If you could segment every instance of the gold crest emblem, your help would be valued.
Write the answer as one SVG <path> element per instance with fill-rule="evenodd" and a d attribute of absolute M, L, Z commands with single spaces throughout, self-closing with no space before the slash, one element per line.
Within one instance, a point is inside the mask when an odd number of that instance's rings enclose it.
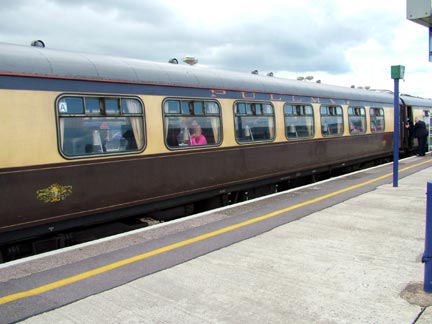
<path fill-rule="evenodd" d="M 36 195 L 38 199 L 44 201 L 42 202 L 48 203 L 59 202 L 66 199 L 68 196 L 72 194 L 72 186 L 62 186 L 56 183 L 48 187 L 48 188 L 37 190 Z"/>

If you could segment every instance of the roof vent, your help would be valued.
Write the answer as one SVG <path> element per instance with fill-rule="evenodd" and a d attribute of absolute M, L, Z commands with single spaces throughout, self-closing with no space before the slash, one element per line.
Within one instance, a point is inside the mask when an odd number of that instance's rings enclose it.
<path fill-rule="evenodd" d="M 198 63 L 198 59 L 194 58 L 196 57 L 189 56 L 187 56 L 183 58 L 183 62 L 190 65 L 196 65 L 194 64 Z"/>
<path fill-rule="evenodd" d="M 45 47 L 45 43 L 41 40 L 35 40 L 31 42 L 31 46 L 44 48 Z"/>

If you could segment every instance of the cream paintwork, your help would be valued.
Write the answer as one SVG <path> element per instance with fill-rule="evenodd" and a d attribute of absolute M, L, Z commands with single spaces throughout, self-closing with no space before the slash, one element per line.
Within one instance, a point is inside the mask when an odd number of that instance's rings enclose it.
<path fill-rule="evenodd" d="M 275 141 L 278 142 L 282 142 L 287 141 L 284 127 L 284 115 L 283 110 L 284 102 L 278 101 L 274 101 L 276 102 L 273 102 L 275 117 Z"/>
<path fill-rule="evenodd" d="M 52 92 L 47 92 L 12 90 L 0 90 L 0 114 L 2 122 L 2 127 L 0 127 L 0 137 L 2 142 L 0 153 L 0 168 L 20 167 L 22 166 L 48 164 L 65 161 L 57 152 L 57 141 L 55 111 L 54 103 L 57 94 Z"/>
<path fill-rule="evenodd" d="M 143 154 L 147 155 L 151 154 L 155 154 L 168 151 L 164 143 L 163 136 L 163 128 L 162 105 L 163 97 L 147 96 L 139 96 L 144 104 L 145 118 L 145 136 L 146 146 L 144 152 L 139 154 Z M 124 156 L 130 156 L 129 154 Z"/>
<path fill-rule="evenodd" d="M 2 141 L 2 149 L 0 153 L 0 169 L 7 168 L 42 165 L 57 163 L 67 163 L 79 161 L 87 161 L 104 160 L 113 156 L 104 156 L 69 160 L 62 157 L 58 150 L 55 107 L 55 101 L 61 92 L 10 90 L 0 90 L 0 111 L 3 125 L 0 129 L 0 137 Z M 118 158 L 145 155 L 149 155 L 174 152 L 167 148 L 164 141 L 162 104 L 165 97 L 159 96 L 144 96 L 139 96 L 144 103 L 146 132 L 146 149 L 142 152 L 115 156 Z M 215 99 L 221 104 L 222 126 L 222 142 L 220 146 L 212 147 L 193 148 L 194 151 L 205 149 L 216 149 L 220 147 L 231 147 L 240 145 L 235 141 L 234 128 L 234 104 L 236 100 L 230 99 Z M 275 113 L 275 142 L 286 142 L 283 108 L 285 102 L 273 101 Z M 320 123 L 320 104 L 312 104 L 314 110 L 315 132 L 315 138 L 322 138 Z M 385 132 L 393 132 L 393 109 L 388 106 L 385 110 Z M 349 136 L 347 105 L 343 105 L 344 117 L 344 136 Z M 370 107 L 366 107 L 367 134 L 370 134 Z M 416 116 L 420 116 L 419 110 L 414 110 Z M 262 142 L 263 146 L 269 142 Z"/>
<path fill-rule="evenodd" d="M 385 126 L 385 131 L 388 132 L 393 132 L 394 130 L 394 108 L 392 107 L 386 107 L 388 108 L 384 108 Z M 402 120 L 401 116 L 399 116 L 400 118 L 400 120 Z"/>

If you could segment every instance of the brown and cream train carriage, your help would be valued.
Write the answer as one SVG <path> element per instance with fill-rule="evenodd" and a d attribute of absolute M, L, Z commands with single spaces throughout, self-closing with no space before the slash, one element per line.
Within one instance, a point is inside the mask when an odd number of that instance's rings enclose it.
<path fill-rule="evenodd" d="M 153 213 L 162 218 L 185 214 L 204 205 L 220 206 L 236 200 L 276 190 L 276 186 L 284 186 L 297 177 L 344 168 L 391 157 L 393 146 L 393 96 L 385 93 L 288 80 L 272 77 L 215 70 L 205 68 L 150 62 L 132 59 L 58 51 L 50 49 L 0 44 L 0 111 L 2 116 L 0 166 L 0 246 L 35 236 L 63 231 L 72 227 L 132 216 L 141 213 Z M 408 115 L 421 114 L 432 106 L 431 100 L 408 97 L 401 103 L 402 123 Z M 404 150 L 406 132 L 402 132 L 400 144 Z M 202 140 L 192 141 L 198 129 Z"/>

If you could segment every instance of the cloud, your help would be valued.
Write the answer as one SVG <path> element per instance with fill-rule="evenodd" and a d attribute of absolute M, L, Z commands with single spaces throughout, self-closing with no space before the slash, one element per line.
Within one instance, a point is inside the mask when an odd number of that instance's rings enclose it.
<path fill-rule="evenodd" d="M 41 39 L 51 48 L 115 55 L 165 62 L 172 57 L 182 58 L 187 55 L 196 56 L 201 64 L 212 67 L 249 72 L 255 69 L 283 74 L 304 74 L 312 72 L 342 78 L 348 75 L 371 79 L 371 75 L 365 75 L 365 66 L 386 76 L 391 62 L 408 63 L 419 73 L 426 70 L 412 50 L 427 41 L 427 36 L 422 40 L 418 30 L 406 24 L 416 25 L 406 21 L 404 0 L 362 1 L 331 0 L 321 1 L 268 0 L 257 6 L 245 0 L 209 2 L 200 0 L 179 1 L 175 0 L 150 1 L 146 0 L 32 0 L 1 1 L 0 6 L 3 17 L 0 21 L 0 41 L 29 45 L 33 39 Z"/>

